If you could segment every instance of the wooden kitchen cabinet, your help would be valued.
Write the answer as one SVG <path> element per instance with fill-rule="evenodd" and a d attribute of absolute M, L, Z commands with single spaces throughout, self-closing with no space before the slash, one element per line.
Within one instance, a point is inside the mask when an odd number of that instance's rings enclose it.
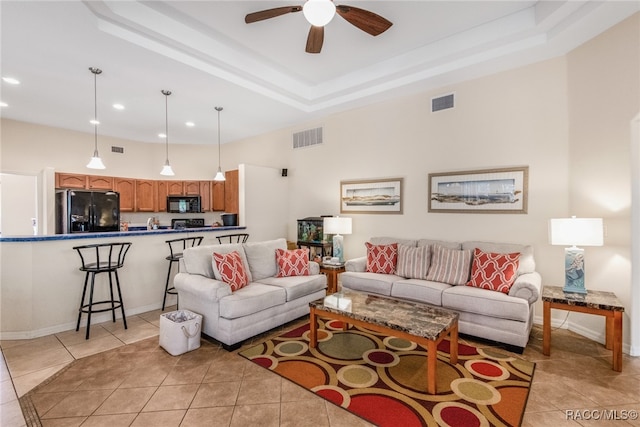
<path fill-rule="evenodd" d="M 183 195 L 184 193 L 183 185 L 183 181 L 167 181 L 168 185 L 168 195 Z"/>
<path fill-rule="evenodd" d="M 87 188 L 94 190 L 113 190 L 114 186 L 114 177 L 102 176 L 88 175 L 87 178 L 88 184 Z"/>
<path fill-rule="evenodd" d="M 228 213 L 239 213 L 239 179 L 238 170 L 233 170 L 231 171 L 226 171 L 225 174 L 226 181 L 224 181 L 225 187 L 225 199 L 225 206 L 224 210 Z"/>
<path fill-rule="evenodd" d="M 156 200 L 157 204 L 156 212 L 167 212 L 167 204 L 166 206 L 167 197 L 169 194 L 169 185 L 170 181 L 158 180 L 156 188 L 157 192 L 157 196 Z"/>
<path fill-rule="evenodd" d="M 120 212 L 134 212 L 135 206 L 135 191 L 136 187 L 134 179 L 126 178 L 114 178 L 114 191 L 117 191 L 120 195 Z"/>
<path fill-rule="evenodd" d="M 212 202 L 211 204 L 212 196 L 211 181 L 199 181 L 199 194 L 201 197 L 201 212 L 210 212 L 212 209 Z"/>
<path fill-rule="evenodd" d="M 211 187 L 212 185 L 212 200 L 211 202 L 213 211 L 225 211 L 225 182 L 219 181 L 213 181 Z"/>
<path fill-rule="evenodd" d="M 88 178 L 87 175 L 82 174 L 60 173 L 55 173 L 55 184 L 56 188 L 87 189 L 87 182 Z"/>
<path fill-rule="evenodd" d="M 135 212 L 156 212 L 158 204 L 157 199 L 157 182 L 154 180 L 136 180 L 135 185 Z"/>
<path fill-rule="evenodd" d="M 183 187 L 184 195 L 201 195 L 200 189 L 201 189 L 199 181 L 184 181 L 183 183 Z"/>

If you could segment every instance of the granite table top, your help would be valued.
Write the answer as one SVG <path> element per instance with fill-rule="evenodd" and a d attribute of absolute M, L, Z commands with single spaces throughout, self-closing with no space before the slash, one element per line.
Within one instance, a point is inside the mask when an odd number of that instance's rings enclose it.
<path fill-rule="evenodd" d="M 542 300 L 548 302 L 563 304 L 573 306 L 579 306 L 612 311 L 625 311 L 624 307 L 615 294 L 611 292 L 588 290 L 587 294 L 571 293 L 565 293 L 562 287 L 558 286 L 544 286 L 542 293 Z"/>
<path fill-rule="evenodd" d="M 458 321 L 459 313 L 421 303 L 400 300 L 388 297 L 367 294 L 367 293 L 345 290 L 332 296 L 350 300 L 349 308 L 343 310 L 326 304 L 324 299 L 317 300 L 310 303 L 311 307 L 328 312 L 338 314 L 368 323 L 381 326 L 431 340 L 437 339 Z"/>

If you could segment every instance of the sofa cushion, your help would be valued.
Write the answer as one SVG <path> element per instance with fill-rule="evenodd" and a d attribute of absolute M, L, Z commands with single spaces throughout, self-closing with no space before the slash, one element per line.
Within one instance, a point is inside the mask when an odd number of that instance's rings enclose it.
<path fill-rule="evenodd" d="M 253 282 L 248 285 L 219 300 L 219 312 L 221 317 L 228 319 L 233 319 L 254 314 L 260 311 L 286 303 L 286 292 L 280 288 L 263 284 L 257 282 Z"/>
<path fill-rule="evenodd" d="M 391 289 L 394 282 L 403 279 L 402 277 L 392 274 L 384 274 L 361 272 L 345 272 L 340 275 L 340 280 L 344 288 L 346 288 L 359 291 L 368 292 L 389 296 L 391 295 Z"/>
<path fill-rule="evenodd" d="M 370 240 L 371 243 L 375 245 L 387 245 L 395 243 L 397 244 L 401 244 L 414 247 L 416 246 L 417 242 L 416 240 L 391 237 L 372 237 Z"/>
<path fill-rule="evenodd" d="M 368 242 L 365 243 L 367 250 L 367 264 L 366 271 L 371 273 L 392 274 L 395 272 L 397 261 L 397 244 L 393 243 L 388 245 L 374 245 Z"/>
<path fill-rule="evenodd" d="M 429 246 L 411 247 L 400 244 L 398 246 L 398 255 L 396 271 L 396 275 L 408 278 L 425 279 L 429 270 L 431 254 Z"/>
<path fill-rule="evenodd" d="M 235 251 L 239 252 L 246 270 L 250 282 L 252 278 L 245 255 L 242 244 L 234 243 L 232 244 L 206 245 L 189 248 L 183 252 L 183 261 L 187 273 L 201 275 L 210 278 L 221 280 L 221 278 L 213 260 L 212 256 L 213 252 L 223 254 Z"/>
<path fill-rule="evenodd" d="M 243 244 L 244 249 L 248 265 L 251 272 L 252 280 L 257 281 L 266 277 L 272 277 L 277 274 L 276 253 L 277 249 L 287 250 L 287 244 L 286 239 L 282 238 L 273 240 L 260 242 L 248 242 Z"/>
<path fill-rule="evenodd" d="M 394 282 L 391 291 L 391 297 L 403 298 L 417 301 L 438 306 L 442 306 L 442 292 L 452 286 L 444 283 L 415 279 L 408 279 Z"/>
<path fill-rule="evenodd" d="M 213 253 L 213 258 L 217 269 L 221 277 L 221 281 L 227 283 L 231 287 L 231 291 L 234 292 L 248 284 L 248 277 L 239 253 L 236 251 L 226 254 Z"/>
<path fill-rule="evenodd" d="M 307 276 L 310 274 L 309 265 L 309 248 L 305 249 L 298 249 L 290 250 L 276 249 L 276 261 L 278 268 L 277 277 L 303 276 Z"/>
<path fill-rule="evenodd" d="M 421 239 L 417 241 L 417 246 L 432 246 L 438 245 L 446 248 L 453 249 L 462 249 L 462 244 L 458 242 L 447 241 L 427 239 Z"/>
<path fill-rule="evenodd" d="M 477 241 L 469 241 L 462 244 L 463 249 L 473 249 L 478 248 L 485 252 L 500 253 L 513 253 L 520 252 L 520 258 L 517 273 L 519 275 L 534 272 L 536 267 L 534 257 L 533 246 L 529 245 L 514 244 L 508 243 L 481 242 Z"/>
<path fill-rule="evenodd" d="M 459 250 L 451 249 L 438 245 L 433 245 L 431 265 L 427 276 L 427 280 L 432 281 L 441 282 L 453 285 L 461 285 L 466 284 L 469 279 L 472 259 L 472 250 Z"/>
<path fill-rule="evenodd" d="M 498 318 L 527 322 L 529 317 L 529 304 L 527 300 L 507 295 L 501 292 L 494 292 L 478 288 L 466 286 L 453 286 L 448 289 L 444 290 L 442 294 L 442 307 L 453 310 L 477 314 Z"/>
<path fill-rule="evenodd" d="M 516 274 L 519 263 L 520 253 L 505 254 L 485 252 L 477 248 L 475 248 L 472 266 L 471 279 L 466 285 L 489 290 L 502 292 L 508 294 L 510 289 L 516 278 Z"/>
<path fill-rule="evenodd" d="M 300 276 L 294 276 L 277 278 L 273 277 L 261 279 L 260 283 L 281 288 L 285 290 L 286 294 L 286 301 L 292 301 L 321 290 L 326 289 L 327 279 L 325 275 L 321 274 L 316 275 Z"/>

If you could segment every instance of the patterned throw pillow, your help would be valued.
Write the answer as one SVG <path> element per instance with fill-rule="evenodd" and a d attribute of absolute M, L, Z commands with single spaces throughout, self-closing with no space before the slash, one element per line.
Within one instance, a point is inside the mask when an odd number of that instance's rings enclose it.
<path fill-rule="evenodd" d="M 365 243 L 367 250 L 367 261 L 366 272 L 389 274 L 393 274 L 396 269 L 398 250 L 398 245 L 395 243 L 387 245 L 374 245 L 368 242 Z"/>
<path fill-rule="evenodd" d="M 303 276 L 307 276 L 310 274 L 309 261 L 309 249 L 298 249 L 290 250 L 276 249 L 276 259 L 278 267 L 277 277 Z"/>
<path fill-rule="evenodd" d="M 220 273 L 222 281 L 230 285 L 232 292 L 233 292 L 247 285 L 248 283 L 248 276 L 244 267 L 240 254 L 236 250 L 226 254 L 214 253 L 213 254 L 214 261 Z"/>
<path fill-rule="evenodd" d="M 471 279 L 466 285 L 501 292 L 508 294 L 511 287 L 516 279 L 519 263 L 520 253 L 511 253 L 507 254 L 493 253 L 487 253 L 475 248 L 471 277 Z"/>
<path fill-rule="evenodd" d="M 427 280 L 445 283 L 453 285 L 461 285 L 466 284 L 469 279 L 471 266 L 472 252 L 470 249 L 466 250 L 448 249 L 439 245 L 434 245 L 430 268 L 427 276 Z"/>
<path fill-rule="evenodd" d="M 431 257 L 429 246 L 412 247 L 410 246 L 400 244 L 398 247 L 397 275 L 407 278 L 426 279 L 430 264 L 430 255 Z"/>

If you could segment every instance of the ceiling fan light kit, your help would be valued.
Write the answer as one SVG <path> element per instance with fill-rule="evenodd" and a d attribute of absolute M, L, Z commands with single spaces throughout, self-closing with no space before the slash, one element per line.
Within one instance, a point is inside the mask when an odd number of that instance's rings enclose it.
<path fill-rule="evenodd" d="M 348 22 L 363 31 L 373 36 L 380 35 L 393 25 L 389 20 L 374 13 L 367 10 L 345 5 L 335 5 L 332 0 L 307 0 L 303 6 L 292 6 L 269 9 L 247 14 L 245 17 L 245 23 L 249 24 L 291 13 L 302 11 L 304 16 L 311 25 L 307 40 L 305 52 L 310 53 L 320 53 L 324 39 L 324 26 L 330 22 L 336 13 Z"/>
<path fill-rule="evenodd" d="M 322 27 L 328 24 L 333 18 L 336 12 L 336 7 L 331 0 L 308 0 L 303 6 L 303 14 L 309 23 L 314 26 Z"/>

